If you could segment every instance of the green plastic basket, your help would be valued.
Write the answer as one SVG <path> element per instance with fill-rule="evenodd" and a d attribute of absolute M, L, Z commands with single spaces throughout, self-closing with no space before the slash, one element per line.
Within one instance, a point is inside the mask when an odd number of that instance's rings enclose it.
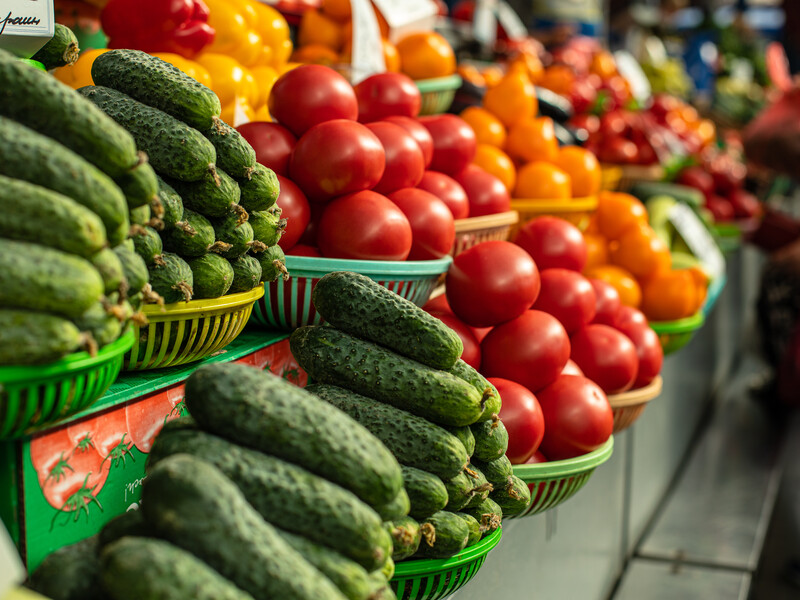
<path fill-rule="evenodd" d="M 448 597 L 460 589 L 472 579 L 483 564 L 489 552 L 499 543 L 503 529 L 498 529 L 477 543 L 455 556 L 447 559 L 425 559 L 397 562 L 395 573 L 389 583 L 399 600 L 437 600 Z"/>
<path fill-rule="evenodd" d="M 742 231 L 738 224 L 733 223 L 716 223 L 711 226 L 711 230 L 721 251 L 725 254 L 729 254 L 734 252 L 741 246 L 742 238 Z"/>
<path fill-rule="evenodd" d="M 696 314 L 686 318 L 672 321 L 651 321 L 650 326 L 657 334 L 661 343 L 664 355 L 668 355 L 677 351 L 684 347 L 691 340 L 695 333 L 704 324 L 705 318 L 704 313 L 701 309 Z"/>
<path fill-rule="evenodd" d="M 421 93 L 422 98 L 420 115 L 433 115 L 447 112 L 452 104 L 457 90 L 461 87 L 462 80 L 459 75 L 452 75 L 450 76 L 414 81 Z"/>
<path fill-rule="evenodd" d="M 130 329 L 117 340 L 99 350 L 93 358 L 88 352 L 78 352 L 44 366 L 10 366 L 0 367 L 0 439 L 13 438 L 42 429 L 87 408 L 102 396 L 117 377 L 121 369 L 124 355 L 132 346 L 135 336 L 134 331 Z"/>
<path fill-rule="evenodd" d="M 612 435 L 603 446 L 587 454 L 570 459 L 534 464 L 514 465 L 513 470 L 515 475 L 527 483 L 531 491 L 532 500 L 527 510 L 514 518 L 538 514 L 557 506 L 574 496 L 586 483 L 596 468 L 608 460 L 613 452 L 614 440 Z"/>
<path fill-rule="evenodd" d="M 23 62 L 33 67 L 41 70 L 46 71 L 46 69 L 44 65 L 40 62 L 35 60 L 29 59 L 19 59 Z"/>
<path fill-rule="evenodd" d="M 451 257 L 427 261 L 384 261 L 350 260 L 295 256 L 288 255 L 285 262 L 291 277 L 286 281 L 281 279 L 266 286 L 264 295 L 255 305 L 251 319 L 253 323 L 269 328 L 290 331 L 305 325 L 319 324 L 322 320 L 311 302 L 311 294 L 318 280 L 328 273 L 336 271 L 353 271 L 367 276 L 394 292 L 420 306 L 428 300 L 440 276 L 447 271 L 452 261 Z"/>

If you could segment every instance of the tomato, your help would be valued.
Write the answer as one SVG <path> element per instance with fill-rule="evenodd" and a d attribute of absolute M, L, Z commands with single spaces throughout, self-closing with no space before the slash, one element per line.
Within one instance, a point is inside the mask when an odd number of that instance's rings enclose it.
<path fill-rule="evenodd" d="M 628 127 L 627 121 L 621 111 L 613 110 L 604 114 L 600 118 L 599 127 L 599 131 L 603 137 L 616 137 L 621 136 L 627 131 Z"/>
<path fill-rule="evenodd" d="M 476 136 L 472 129 L 464 120 L 457 116 L 449 114 L 420 117 L 419 121 L 427 128 L 433 140 L 434 148 L 430 169 L 452 175 L 459 173 L 472 162 L 476 152 L 477 144 Z"/>
<path fill-rule="evenodd" d="M 627 327 L 635 324 L 644 325 L 649 325 L 648 320 L 642 311 L 632 307 L 624 305 L 622 305 L 618 311 L 614 323 L 611 325 L 617 329 L 622 330 Z"/>
<path fill-rule="evenodd" d="M 540 449 L 549 460 L 561 460 L 575 457 L 592 451 L 603 445 L 609 438 L 613 430 L 613 412 L 606 396 L 602 389 L 588 378 L 572 375 L 559 375 L 551 384 L 537 393 L 537 398 L 541 406 L 545 421 L 545 433 Z"/>
<path fill-rule="evenodd" d="M 541 272 L 541 290 L 533 308 L 550 314 L 557 318 L 569 334 L 590 323 L 595 315 L 596 298 L 592 285 L 584 276 L 577 272 L 564 269 L 549 269 Z"/>
<path fill-rule="evenodd" d="M 617 329 L 629 338 L 635 346 L 638 358 L 638 368 L 635 381 L 632 387 L 635 389 L 643 387 L 652 382 L 661 371 L 663 360 L 663 350 L 657 334 L 648 324 L 640 324 L 629 322 Z"/>
<path fill-rule="evenodd" d="M 616 240 L 624 234 L 626 230 L 635 226 L 648 225 L 648 214 L 642 202 L 629 194 L 613 192 L 602 192 L 599 196 L 599 200 L 596 214 L 600 234 L 610 240 Z"/>
<path fill-rule="evenodd" d="M 469 217 L 475 217 L 511 211 L 510 196 L 508 190 L 501 180 L 475 164 L 470 164 L 462 172 L 455 176 L 455 180 L 461 185 L 467 196 L 469 204 Z"/>
<path fill-rule="evenodd" d="M 419 145 L 423 153 L 425 167 L 428 168 L 433 157 L 434 146 L 432 137 L 428 129 L 417 120 L 409 117 L 401 116 L 388 116 L 382 120 L 401 126 L 412 135 Z"/>
<path fill-rule="evenodd" d="M 517 382 L 535 393 L 555 380 L 566 364 L 570 354 L 570 342 L 567 333 L 555 317 L 541 311 L 528 310 L 515 319 L 494 327 L 481 342 L 482 361 L 481 372 L 488 377 L 500 377 Z"/>
<path fill-rule="evenodd" d="M 639 224 L 627 228 L 610 248 L 609 256 L 612 263 L 626 270 L 638 278 L 646 277 L 656 272 L 669 270 L 671 263 L 671 258 L 669 248 L 648 224 Z"/>
<path fill-rule="evenodd" d="M 449 311 L 427 311 L 433 316 L 440 320 L 451 329 L 456 332 L 462 342 L 464 348 L 461 359 L 474 368 L 479 369 L 481 361 L 480 343 L 473 332 L 471 328 Z"/>
<path fill-rule="evenodd" d="M 268 101 L 269 112 L 278 122 L 286 127 L 295 135 L 299 137 L 316 125 L 329 120 L 341 119 L 356 120 L 358 116 L 358 104 L 354 90 L 344 77 L 329 67 L 308 64 L 299 66 L 284 73 L 274 83 Z"/>
<path fill-rule="evenodd" d="M 535 396 L 531 391 L 516 382 L 501 378 L 490 378 L 489 380 L 496 388 L 502 399 L 502 406 L 499 416 L 508 432 L 508 448 L 505 454 L 513 464 L 523 464 L 537 451 L 545 432 L 545 425 L 543 413 Z"/>
<path fill-rule="evenodd" d="M 149 453 L 151 449 L 155 438 L 165 423 L 178 418 L 185 413 L 184 386 L 180 385 L 156 393 L 142 400 L 126 404 L 124 412 L 126 429 L 130 436 L 130 440 L 138 450 L 144 453 Z"/>
<path fill-rule="evenodd" d="M 714 218 L 714 221 L 723 222 L 732 221 L 735 216 L 735 210 L 729 199 L 713 194 L 707 198 L 705 206 L 712 214 Z"/>
<path fill-rule="evenodd" d="M 340 197 L 332 201 L 327 207 L 321 218 L 317 235 L 318 245 L 324 257 L 366 260 L 386 260 L 401 261 L 406 259 L 412 247 L 412 231 L 408 220 L 399 208 L 386 197 L 371 191 L 362 191 Z"/>
<path fill-rule="evenodd" d="M 572 375 L 585 376 L 583 372 L 574 361 L 569 359 L 561 372 L 562 375 Z"/>
<path fill-rule="evenodd" d="M 308 226 L 311 216 L 311 209 L 308 201 L 300 188 L 290 180 L 278 175 L 278 180 L 280 187 L 280 193 L 276 204 L 282 210 L 281 217 L 287 220 L 286 228 L 277 244 L 286 252 L 296 244 Z"/>
<path fill-rule="evenodd" d="M 298 256 L 319 257 L 323 257 L 320 251 L 317 247 L 305 244 L 298 243 L 293 246 L 287 251 L 284 253 L 287 255 Z"/>
<path fill-rule="evenodd" d="M 434 195 L 420 189 L 410 187 L 397 190 L 389 195 L 389 199 L 394 202 L 407 218 L 410 224 L 412 233 L 412 245 L 407 260 L 429 260 L 438 259 L 450 254 L 455 240 L 455 226 L 452 214 L 446 205 Z"/>
<path fill-rule="evenodd" d="M 385 152 L 378 137 L 365 126 L 353 121 L 338 119 L 325 122 L 315 126 L 299 139 L 292 153 L 290 161 L 290 177 L 303 191 L 310 201 L 325 201 L 333 197 L 372 188 L 381 180 L 385 166 Z"/>
<path fill-rule="evenodd" d="M 567 269 L 580 272 L 584 268 L 587 258 L 587 248 L 581 231 L 569 222 L 559 218 L 547 216 L 542 216 L 529 221 L 520 228 L 513 242 L 526 250 L 532 257 L 541 271 L 553 268 Z"/>
<path fill-rule="evenodd" d="M 537 450 L 524 464 L 536 464 L 548 462 L 547 457 L 543 454 L 541 450 Z M 533 489 L 537 484 L 529 484 L 529 488 L 533 491 Z M 539 485 L 544 485 L 543 483 Z"/>
<path fill-rule="evenodd" d="M 752 194 L 742 189 L 735 189 L 728 196 L 729 201 L 734 211 L 735 218 L 742 219 L 755 217 L 761 213 L 761 206 L 757 198 Z"/>
<path fill-rule="evenodd" d="M 600 147 L 598 158 L 603 162 L 615 164 L 633 164 L 638 162 L 638 150 L 636 144 L 624 138 L 618 137 L 614 137 L 604 140 Z"/>
<path fill-rule="evenodd" d="M 299 240 L 299 243 L 311 246 L 317 246 L 317 233 L 319 229 L 319 224 L 326 208 L 327 204 L 314 203 L 310 203 L 310 219 Z"/>
<path fill-rule="evenodd" d="M 632 386 L 635 380 L 638 367 L 638 361 L 636 349 L 630 339 L 619 331 L 606 325 L 590 324 L 573 334 L 570 341 L 572 350 L 570 357 L 592 381 L 596 382 L 607 394 L 614 394 L 624 392 Z"/>
<path fill-rule="evenodd" d="M 421 149 L 412 136 L 403 128 L 392 123 L 381 122 L 369 123 L 366 127 L 375 134 L 380 141 L 385 153 L 385 168 L 381 179 L 374 187 L 375 191 L 383 194 L 387 194 L 396 190 L 416 186 L 420 181 L 425 170 L 423 153 Z"/>
<path fill-rule="evenodd" d="M 487 241 L 476 245 L 464 251 L 455 257 L 447 273 L 445 288 L 448 302 L 455 315 L 471 326 L 476 327 L 492 326 L 517 318 L 532 306 L 539 294 L 540 288 L 539 272 L 534 262 L 526 252 L 514 244 L 504 241 Z"/>
<path fill-rule="evenodd" d="M 469 214 L 469 201 L 466 193 L 463 187 L 455 180 L 446 174 L 433 171 L 426 171 L 418 185 L 419 188 L 435 195 L 447 205 L 455 219 L 460 219 L 467 218 Z"/>
<path fill-rule="evenodd" d="M 287 176 L 288 172 L 290 155 L 298 139 L 286 128 L 276 123 L 255 121 L 238 126 L 238 131 L 255 150 L 257 162 L 271 169 L 278 175 Z"/>
<path fill-rule="evenodd" d="M 585 113 L 583 114 L 577 114 L 570 118 L 570 119 L 566 124 L 573 129 L 578 130 L 584 130 L 589 135 L 596 134 L 600 128 L 600 118 L 595 115 Z"/>
<path fill-rule="evenodd" d="M 373 122 L 391 116 L 417 117 L 421 107 L 421 94 L 414 81 L 404 74 L 387 72 L 373 75 L 357 84 L 354 89 L 358 104 L 358 120 L 363 123 Z"/>
<path fill-rule="evenodd" d="M 622 306 L 619 292 L 610 284 L 605 281 L 598 279 L 588 279 L 594 290 L 596 301 L 594 319 L 590 322 L 614 327 L 620 310 Z"/>
<path fill-rule="evenodd" d="M 447 301 L 446 295 L 442 293 L 442 294 L 428 300 L 422 307 L 426 312 L 443 312 L 452 314 L 452 310 Z"/>

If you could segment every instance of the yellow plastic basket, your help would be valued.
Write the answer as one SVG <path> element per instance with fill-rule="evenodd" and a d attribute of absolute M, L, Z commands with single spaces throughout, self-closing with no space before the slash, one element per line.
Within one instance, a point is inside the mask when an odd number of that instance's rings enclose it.
<path fill-rule="evenodd" d="M 503 241 L 509 238 L 512 227 L 519 221 L 519 215 L 515 210 L 507 212 L 455 220 L 455 226 L 456 236 L 453 250 L 451 254 L 455 256 L 465 250 L 485 241 Z"/>
<path fill-rule="evenodd" d="M 663 166 L 658 164 L 654 165 L 618 165 L 602 164 L 603 173 L 607 170 L 619 169 L 619 176 L 617 182 L 616 191 L 627 192 L 632 188 L 635 183 L 643 181 L 650 182 L 663 181 L 666 172 Z"/>
<path fill-rule="evenodd" d="M 618 166 L 608 165 L 603 165 L 601 172 L 601 190 L 606 191 L 614 191 L 618 190 L 623 174 L 622 168 Z"/>
<path fill-rule="evenodd" d="M 519 213 L 519 220 L 512 232 L 512 237 L 516 232 L 518 228 L 534 218 L 546 215 L 558 217 L 571 223 L 583 231 L 588 225 L 592 215 L 597 210 L 598 199 L 595 195 L 567 200 L 512 199 L 511 207 Z"/>
<path fill-rule="evenodd" d="M 616 434 L 630 427 L 641 415 L 649 402 L 659 396 L 663 387 L 663 379 L 659 374 L 651 383 L 644 387 L 619 394 L 609 395 L 608 399 L 612 409 L 614 418 L 613 433 Z"/>

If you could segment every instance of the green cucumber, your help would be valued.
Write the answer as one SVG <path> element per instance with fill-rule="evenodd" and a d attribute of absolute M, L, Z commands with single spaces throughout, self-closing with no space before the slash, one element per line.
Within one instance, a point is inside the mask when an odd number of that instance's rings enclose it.
<path fill-rule="evenodd" d="M 409 514 L 410 506 L 410 499 L 406 490 L 402 488 L 393 500 L 388 503 L 374 507 L 376 511 L 383 521 L 390 521 L 401 518 Z"/>
<path fill-rule="evenodd" d="M 150 227 L 143 227 L 141 231 L 137 232 L 131 236 L 137 254 L 142 257 L 145 263 L 150 266 L 158 262 L 163 251 L 163 245 L 162 240 L 158 233 Z"/>
<path fill-rule="evenodd" d="M 198 131 L 164 112 L 141 103 L 119 91 L 102 86 L 86 86 L 77 91 L 85 97 L 131 133 L 139 149 L 147 153 L 151 165 L 158 173 L 183 181 L 198 181 L 208 174 L 215 172 L 216 153 L 212 144 Z"/>
<path fill-rule="evenodd" d="M 100 580 L 101 565 L 97 555 L 98 545 L 97 535 L 66 546 L 50 554 L 31 575 L 27 587 L 52 600 L 103 600 L 107 597 L 103 592 Z"/>
<path fill-rule="evenodd" d="M 463 344 L 457 334 L 443 323 L 408 300 L 391 291 L 363 274 L 341 271 L 327 274 L 315 286 L 312 296 L 313 303 L 318 313 L 329 323 L 341 330 L 362 339 L 372 341 L 431 368 L 444 370 L 452 368 L 463 351 Z"/>
<path fill-rule="evenodd" d="M 488 533 L 495 531 L 501 525 L 503 514 L 502 508 L 491 498 L 488 498 L 476 507 L 465 508 L 461 511 L 472 516 L 479 521 L 484 536 Z"/>
<path fill-rule="evenodd" d="M 252 228 L 254 234 L 254 238 L 269 247 L 277 244 L 286 228 L 287 223 L 287 219 L 281 219 L 280 214 L 276 211 L 261 211 L 251 212 L 249 222 Z"/>
<path fill-rule="evenodd" d="M 206 130 L 219 121 L 221 106 L 219 99 L 214 92 L 171 64 L 141 51 L 128 49 L 117 49 L 99 55 L 92 64 L 91 72 L 93 81 L 98 85 L 113 88 L 137 100 L 162 111 L 197 129 Z"/>
<path fill-rule="evenodd" d="M 403 466 L 404 485 L 410 499 L 410 506 L 409 515 L 418 520 L 423 520 L 446 507 L 448 500 L 448 491 L 442 480 L 437 476 L 425 471 L 411 467 Z"/>
<path fill-rule="evenodd" d="M 459 439 L 466 449 L 468 456 L 471 457 L 475 449 L 475 439 L 471 429 L 468 425 L 461 427 L 456 427 L 446 428 L 449 432 Z"/>
<path fill-rule="evenodd" d="M 370 574 L 370 580 L 372 584 L 371 593 L 369 597 L 370 600 L 396 600 L 397 595 L 389 584 L 389 579 L 381 572 L 375 572 Z"/>
<path fill-rule="evenodd" d="M 128 285 L 128 296 L 130 297 L 140 292 L 149 281 L 149 275 L 148 268 L 145 262 L 136 252 L 133 240 L 127 240 L 112 249 L 119 259 L 123 269 L 125 279 Z"/>
<path fill-rule="evenodd" d="M 59 143 L 9 119 L 0 116 L 0 174 L 42 186 L 67 196 L 95 213 L 103 221 L 109 243 L 115 245 L 124 239 L 128 231 L 128 210 L 124 195 L 112 180 L 93 165 Z M 17 100 L 8 100 L 13 105 Z M 37 111 L 44 112 L 40 106 Z"/>
<path fill-rule="evenodd" d="M 188 208 L 183 209 L 183 220 L 172 226 L 167 226 L 162 233 L 162 238 L 164 249 L 188 258 L 203 256 L 211 249 L 215 242 L 214 228 L 210 221 L 202 215 Z"/>
<path fill-rule="evenodd" d="M 84 340 L 79 329 L 70 321 L 55 315 L 11 309 L 0 309 L 0 365 L 20 365 L 43 364 L 57 360 L 70 353 L 78 350 Z"/>
<path fill-rule="evenodd" d="M 486 478 L 496 489 L 507 485 L 513 475 L 513 466 L 508 458 L 505 454 L 499 458 L 486 462 L 473 459 L 473 464 L 483 473 Z"/>
<path fill-rule="evenodd" d="M 164 211 L 162 217 L 165 227 L 172 227 L 183 220 L 184 209 L 182 200 L 180 196 L 174 189 L 174 188 L 157 175 L 158 189 L 159 187 L 158 196 Z"/>
<path fill-rule="evenodd" d="M 481 504 L 485 499 L 489 497 L 490 493 L 493 489 L 493 485 L 489 482 L 480 470 L 475 467 L 475 465 L 471 465 L 466 469 L 466 473 L 472 484 L 472 497 L 465 508 L 474 508 Z"/>
<path fill-rule="evenodd" d="M 495 387 L 475 369 L 461 359 L 459 359 L 456 363 L 449 371 L 450 373 L 474 386 L 482 396 L 482 401 L 483 411 L 477 421 L 483 421 L 496 418 L 500 411 L 501 407 L 501 398 Z"/>
<path fill-rule="evenodd" d="M 228 260 L 216 254 L 211 253 L 192 260 L 188 263 L 193 275 L 193 299 L 202 299 L 218 298 L 226 294 L 231 286 L 234 276 L 233 268 Z"/>
<path fill-rule="evenodd" d="M 439 511 L 424 521 L 424 523 L 432 525 L 434 529 L 434 535 L 423 539 L 418 552 L 419 556 L 430 558 L 448 558 L 457 554 L 466 547 L 470 536 L 469 528 L 463 519 L 450 512 L 444 511 Z"/>
<path fill-rule="evenodd" d="M 140 227 L 148 226 L 151 221 L 152 215 L 150 204 L 146 204 L 129 211 L 129 218 L 132 228 L 132 232 L 135 228 L 133 226 L 137 225 Z"/>
<path fill-rule="evenodd" d="M 71 29 L 59 23 L 55 23 L 54 28 L 54 36 L 30 58 L 43 64 L 47 70 L 74 64 L 78 59 L 80 50 L 77 38 Z"/>
<path fill-rule="evenodd" d="M 229 293 L 239 293 L 249 291 L 259 285 L 261 278 L 262 270 L 259 261 L 253 257 L 248 255 L 244 255 L 232 261 L 231 264 L 233 268 L 234 276 L 232 284 Z"/>
<path fill-rule="evenodd" d="M 422 538 L 420 525 L 416 520 L 409 516 L 387 523 L 387 529 L 390 533 L 393 541 L 393 550 L 392 559 L 396 562 L 411 557 L 417 552 Z"/>
<path fill-rule="evenodd" d="M 193 296 L 193 274 L 189 265 L 178 255 L 169 252 L 165 252 L 161 254 L 163 264 L 155 264 L 148 268 L 149 276 L 149 281 L 154 291 L 163 297 L 165 303 L 170 304 L 183 301 L 189 302 Z"/>
<path fill-rule="evenodd" d="M 344 600 L 343 596 L 333 584 L 290 547 L 247 501 L 235 484 L 210 463 L 189 455 L 176 455 L 163 460 L 150 471 L 143 484 L 141 505 L 147 522 L 160 537 L 189 551 L 238 587 L 259 598 L 290 598 L 298 600 Z"/>
<path fill-rule="evenodd" d="M 222 363 L 206 365 L 195 370 L 186 382 L 186 402 L 192 416 L 207 430 L 293 462 L 348 489 L 373 507 L 392 501 L 402 487 L 402 472 L 395 458 L 384 445 L 365 428 L 337 409 L 309 393 L 276 376 L 239 364 Z"/>
<path fill-rule="evenodd" d="M 249 212 L 264 211 L 274 206 L 280 193 L 280 186 L 276 174 L 270 169 L 257 162 L 249 178 L 241 178 L 237 180 L 240 190 L 240 198 L 239 203 Z"/>
<path fill-rule="evenodd" d="M 275 245 L 262 252 L 257 253 L 256 257 L 262 269 L 261 281 L 267 283 L 275 281 L 282 277 L 285 281 L 289 279 L 289 273 L 285 266 L 285 254 L 280 246 Z"/>
<path fill-rule="evenodd" d="M 146 156 L 140 153 L 140 162 L 133 168 L 116 178 L 115 181 L 124 193 L 129 209 L 134 209 L 150 203 L 157 197 L 159 188 L 156 174 L 152 167 L 149 163 Z"/>
<path fill-rule="evenodd" d="M 0 237 L 20 241 L 37 243 L 83 257 L 88 258 L 106 245 L 106 234 L 104 224 L 97 215 L 87 208 L 62 194 L 28 182 L 0 175 Z"/>
<path fill-rule="evenodd" d="M 306 389 L 356 420 L 384 443 L 401 464 L 425 470 L 444 478 L 452 478 L 464 469 L 469 459 L 463 446 L 456 437 L 425 419 L 337 386 L 322 384 L 311 384 Z"/>
<path fill-rule="evenodd" d="M 483 410 L 480 396 L 475 388 L 447 372 L 437 370 L 395 353 L 379 345 L 350 335 L 332 327 L 306 326 L 293 331 L 290 340 L 291 349 L 297 361 L 315 381 L 337 385 L 402 409 L 444 426 L 463 426 L 474 422 Z"/>
<path fill-rule="evenodd" d="M 471 427 L 475 440 L 475 446 L 474 457 L 482 461 L 487 462 L 498 459 L 504 455 L 508 447 L 508 432 L 500 419 L 496 421 L 488 420 L 473 424 Z"/>
<path fill-rule="evenodd" d="M 222 121 L 218 121 L 202 133 L 210 140 L 216 149 L 217 157 L 217 166 L 236 178 L 249 179 L 257 164 L 255 151 L 243 136 L 234 128 Z"/>
<path fill-rule="evenodd" d="M 231 210 L 224 217 L 212 221 L 216 240 L 225 243 L 231 247 L 220 247 L 216 252 L 223 257 L 229 260 L 233 260 L 242 256 L 248 251 L 253 244 L 254 237 L 253 233 L 253 229 L 247 221 L 241 222 L 241 213 Z"/>
<path fill-rule="evenodd" d="M 469 536 L 467 544 L 467 548 L 477 543 L 481 538 L 483 533 L 479 522 L 475 517 L 466 513 L 458 512 L 454 514 L 463 520 L 467 526 L 469 531 Z"/>
<path fill-rule="evenodd" d="M 396 568 L 394 561 L 390 556 L 384 564 L 382 568 L 378 571 L 375 571 L 370 575 L 375 576 L 374 581 L 380 581 L 380 578 L 376 576 L 381 574 L 383 581 L 388 582 L 394 575 Z"/>
<path fill-rule="evenodd" d="M 200 179 L 190 182 L 186 182 L 175 179 L 169 180 L 170 184 L 180 196 L 184 206 L 211 218 L 218 218 L 223 217 L 233 209 L 236 204 L 236 210 L 243 211 L 238 205 L 240 194 L 238 184 L 223 171 L 218 168 L 214 173 L 210 172 L 205 173 Z M 244 220 L 246 214 L 241 217 Z"/>
<path fill-rule="evenodd" d="M 448 493 L 448 502 L 445 509 L 452 512 L 460 511 L 467 506 L 475 494 L 474 490 L 475 486 L 472 480 L 464 471 L 451 479 L 443 481 Z"/>
<path fill-rule="evenodd" d="M 124 271 L 122 264 L 117 255 L 110 248 L 104 248 L 89 258 L 90 263 L 97 269 L 103 280 L 105 294 L 110 294 L 116 291 L 119 291 L 125 280 Z M 125 282 L 126 287 L 128 282 Z"/>
<path fill-rule="evenodd" d="M 74 325 L 82 332 L 91 334 L 92 338 L 99 348 L 101 348 L 118 339 L 122 332 L 123 324 L 118 317 L 108 312 L 103 302 L 98 302 L 92 306 L 80 316 L 73 320 Z"/>
<path fill-rule="evenodd" d="M 512 476 L 511 482 L 506 485 L 496 489 L 492 492 L 490 497 L 501 507 L 505 516 L 510 517 L 516 516 L 523 513 L 528 507 L 531 501 L 531 494 L 528 485 L 518 477 Z"/>
<path fill-rule="evenodd" d="M 115 517 L 105 524 L 98 534 L 99 540 L 100 549 L 124 537 L 152 537 L 152 532 L 144 519 L 143 512 L 137 509 L 135 510 L 128 510 L 120 515 Z"/>

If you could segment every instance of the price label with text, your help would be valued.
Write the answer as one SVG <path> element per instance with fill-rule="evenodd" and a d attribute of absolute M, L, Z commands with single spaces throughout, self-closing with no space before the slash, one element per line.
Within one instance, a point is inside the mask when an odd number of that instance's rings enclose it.
<path fill-rule="evenodd" d="M 29 57 L 45 44 L 53 35 L 55 22 L 54 15 L 53 0 L 3 0 L 0 4 L 0 47 L 11 52 L 24 57 Z"/>
<path fill-rule="evenodd" d="M 676 204 L 670 211 L 668 218 L 694 255 L 702 262 L 712 280 L 725 274 L 725 260 L 713 237 L 693 210 L 684 204 Z"/>

